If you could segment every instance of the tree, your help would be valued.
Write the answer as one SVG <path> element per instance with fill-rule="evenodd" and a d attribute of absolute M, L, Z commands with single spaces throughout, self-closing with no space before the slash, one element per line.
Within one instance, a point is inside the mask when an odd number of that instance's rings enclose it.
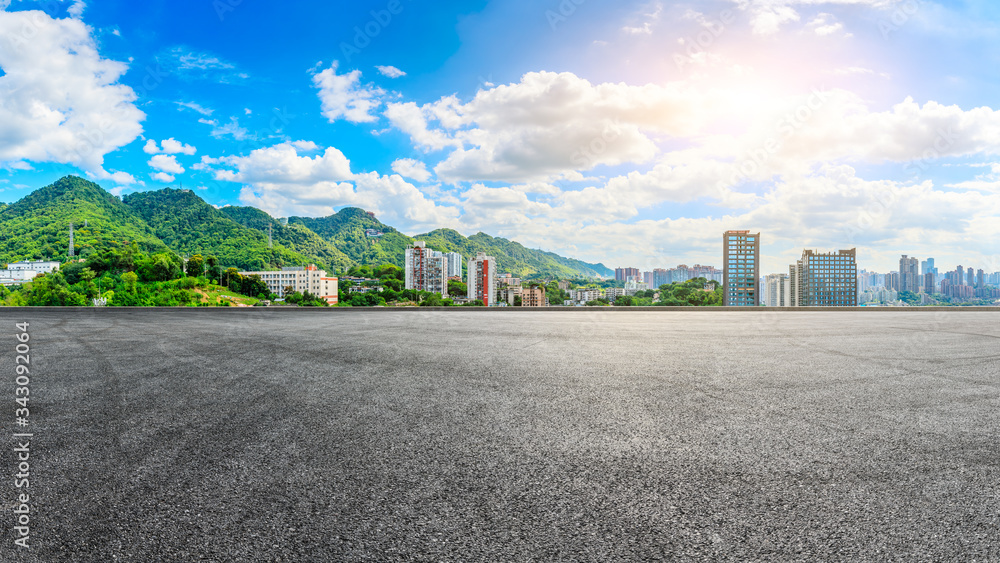
<path fill-rule="evenodd" d="M 448 280 L 448 294 L 458 296 L 464 296 L 468 293 L 467 285 L 461 281 L 453 280 Z"/>
<path fill-rule="evenodd" d="M 221 275 L 221 271 L 218 260 L 214 255 L 207 255 L 205 258 L 206 273 L 205 274 L 209 280 L 219 280 Z"/>
<path fill-rule="evenodd" d="M 196 254 L 188 258 L 186 272 L 187 276 L 192 277 L 200 277 L 204 272 L 204 264 L 205 262 L 203 258 L 200 254 Z"/>

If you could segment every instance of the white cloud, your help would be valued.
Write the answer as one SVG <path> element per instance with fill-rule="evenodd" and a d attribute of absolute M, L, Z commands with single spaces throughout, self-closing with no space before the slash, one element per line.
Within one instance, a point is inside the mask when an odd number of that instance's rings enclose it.
<path fill-rule="evenodd" d="M 162 172 L 151 174 L 151 176 L 153 179 L 163 183 L 171 183 L 175 181 L 175 177 L 169 174 Z"/>
<path fill-rule="evenodd" d="M 176 104 L 184 108 L 190 109 L 202 115 L 207 116 L 211 116 L 214 112 L 214 110 L 210 108 L 206 108 L 197 103 L 193 102 L 183 102 L 177 101 Z"/>
<path fill-rule="evenodd" d="M 72 5 L 68 9 L 68 13 L 72 18 L 77 19 L 81 18 L 82 14 L 86 7 L 86 3 L 82 0 L 74 0 Z"/>
<path fill-rule="evenodd" d="M 898 3 L 898 0 L 730 0 L 740 9 L 749 13 L 751 17 L 751 27 L 755 35 L 772 35 L 776 33 L 787 24 L 799 21 L 801 16 L 794 6 L 841 5 L 849 5 L 866 6 L 878 9 L 890 7 Z M 825 33 L 816 32 L 822 35 L 836 32 L 843 28 L 841 24 L 829 24 L 830 29 L 824 29 Z M 828 18 L 830 14 L 820 14 Z"/>
<path fill-rule="evenodd" d="M 136 96 L 132 89 L 117 82 L 127 68 L 125 64 L 101 58 L 88 27 L 77 19 L 54 19 L 38 11 L 3 12 L 0 19 L 0 64 L 5 75 L 0 76 L 0 120 L 3 130 L 0 140 L 0 163 L 17 161 L 52 162 L 76 165 L 96 178 L 124 178 L 128 176 L 105 171 L 103 166 L 104 156 L 131 142 L 142 133 L 141 122 L 146 116 L 134 106 Z"/>
<path fill-rule="evenodd" d="M 360 84 L 361 72 L 357 69 L 342 75 L 337 75 L 338 61 L 333 61 L 332 66 L 314 75 L 313 80 L 314 84 L 318 89 L 322 107 L 322 115 L 332 122 L 342 118 L 355 123 L 377 121 L 377 117 L 371 113 L 382 104 L 378 97 L 386 93 L 381 89 L 370 85 L 364 86 Z"/>
<path fill-rule="evenodd" d="M 428 171 L 424 162 L 413 159 L 403 158 L 393 162 L 391 166 L 394 171 L 404 177 L 412 179 L 421 182 L 425 182 L 430 179 L 431 173 Z"/>
<path fill-rule="evenodd" d="M 152 139 L 148 139 L 142 150 L 148 154 L 177 154 L 194 155 L 198 150 L 193 146 L 181 143 L 173 138 L 169 138 L 161 142 L 162 149 L 158 147 L 156 141 Z"/>
<path fill-rule="evenodd" d="M 323 154 L 312 157 L 299 155 L 299 152 L 311 152 L 319 149 L 315 144 L 307 141 L 297 141 L 254 150 L 246 156 L 221 157 L 218 161 L 236 170 L 221 170 L 216 173 L 216 179 L 254 184 L 306 185 L 324 182 L 339 182 L 349 180 L 353 177 L 350 168 L 350 162 L 338 149 L 331 147 L 326 149 Z"/>
<path fill-rule="evenodd" d="M 157 61 L 172 75 L 187 81 L 201 80 L 227 84 L 237 84 L 245 82 L 249 77 L 247 73 L 240 71 L 236 65 L 210 53 L 200 51 L 184 46 L 177 46 L 163 52 L 157 56 Z"/>
<path fill-rule="evenodd" d="M 193 155 L 198 151 L 195 147 L 190 145 L 184 144 L 172 138 L 161 141 L 162 151 L 167 154 L 178 154 Z"/>
<path fill-rule="evenodd" d="M 297 215 L 318 216 L 328 215 L 345 206 L 357 206 L 376 213 L 381 219 L 401 228 L 424 229 L 455 222 L 458 214 L 456 208 L 438 206 L 420 190 L 396 174 L 384 176 L 374 172 L 355 174 L 350 171 L 350 163 L 341 151 L 333 147 L 322 149 L 308 140 L 284 143 L 252 151 L 249 155 L 211 159 L 207 163 L 224 165 L 214 173 L 217 180 L 239 182 L 244 184 L 240 197 L 242 203 L 256 206 L 277 216 Z M 320 152 L 312 157 L 304 153 Z"/>
<path fill-rule="evenodd" d="M 244 140 L 250 137 L 248 130 L 240 126 L 237 117 L 231 117 L 229 122 L 221 124 L 218 120 L 212 120 L 203 118 L 199 119 L 199 123 L 209 125 L 213 128 L 209 135 L 215 138 L 221 138 L 229 136 L 238 141 Z"/>
<path fill-rule="evenodd" d="M 452 96 L 420 107 L 411 102 L 389 104 L 386 115 L 394 126 L 409 134 L 416 145 L 429 149 L 456 148 L 434 170 L 445 181 L 503 180 L 508 181 L 534 181 L 560 177 L 597 166 L 650 161 L 658 151 L 650 135 L 661 134 L 679 136 L 692 134 L 719 114 L 710 108 L 718 96 L 717 92 L 694 91 L 682 84 L 631 86 L 624 84 L 593 84 L 570 73 L 527 73 L 520 82 L 479 91 L 473 100 L 464 105 Z"/>
<path fill-rule="evenodd" d="M 379 65 L 375 67 L 380 73 L 387 77 L 392 78 L 398 78 L 406 75 L 405 72 L 393 66 L 383 66 Z"/>
<path fill-rule="evenodd" d="M 640 12 L 639 16 L 633 19 L 637 20 L 642 23 L 635 25 L 627 25 L 621 28 L 626 34 L 637 35 L 651 35 L 653 30 L 653 25 L 659 21 L 663 8 L 662 3 L 656 2 L 652 5 L 645 8 Z"/>
<path fill-rule="evenodd" d="M 171 155 L 158 154 L 153 156 L 148 162 L 149 166 L 161 172 L 164 172 L 172 174 L 181 174 L 185 172 L 185 170 L 177 161 L 175 156 Z"/>

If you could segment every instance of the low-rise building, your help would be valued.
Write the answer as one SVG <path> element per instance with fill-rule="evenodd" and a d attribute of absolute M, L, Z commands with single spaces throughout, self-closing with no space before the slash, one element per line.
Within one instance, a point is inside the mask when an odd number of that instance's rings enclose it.
<path fill-rule="evenodd" d="M 290 292 L 308 292 L 325 300 L 330 304 L 338 304 L 338 277 L 328 277 L 324 270 L 319 270 L 314 264 L 304 267 L 285 267 L 280 270 L 264 271 L 251 271 L 239 272 L 244 276 L 258 275 L 266 284 L 269 292 L 284 298 L 286 288 L 290 288 Z"/>
<path fill-rule="evenodd" d="M 534 287 L 532 288 L 524 289 L 522 292 L 522 301 L 521 303 L 523 307 L 543 307 L 547 306 L 547 303 L 544 289 L 540 287 Z"/>

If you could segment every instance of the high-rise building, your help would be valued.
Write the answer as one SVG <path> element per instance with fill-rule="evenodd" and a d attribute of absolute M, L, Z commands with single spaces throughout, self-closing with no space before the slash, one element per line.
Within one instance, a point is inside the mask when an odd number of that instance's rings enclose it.
<path fill-rule="evenodd" d="M 770 274 L 764 277 L 763 290 L 764 302 L 765 306 L 772 307 L 785 307 L 790 306 L 788 301 L 789 289 L 789 274 Z"/>
<path fill-rule="evenodd" d="M 903 254 L 899 263 L 899 291 L 907 291 L 915 293 L 919 292 L 922 286 L 919 279 L 918 268 L 918 262 L 917 258 L 910 258 Z"/>
<path fill-rule="evenodd" d="M 967 286 L 974 287 L 976 283 L 975 270 L 970 266 L 967 271 Z"/>
<path fill-rule="evenodd" d="M 888 272 L 885 276 L 884 285 L 887 289 L 895 291 L 900 291 L 900 279 L 899 272 Z"/>
<path fill-rule="evenodd" d="M 447 261 L 447 277 L 455 277 L 462 278 L 463 270 L 463 258 L 461 254 L 457 252 L 452 252 L 445 254 Z"/>
<path fill-rule="evenodd" d="M 638 268 L 627 267 L 625 268 L 616 268 L 615 273 L 615 280 L 623 282 L 627 281 L 629 277 L 634 277 L 639 276 L 639 272 Z"/>
<path fill-rule="evenodd" d="M 956 276 L 954 283 L 957 285 L 965 285 L 965 275 L 964 268 L 960 265 L 958 265 L 955 270 Z"/>
<path fill-rule="evenodd" d="M 649 286 L 652 288 L 659 288 L 661 285 L 670 284 L 671 282 L 669 275 L 669 270 L 658 268 L 653 270 L 653 283 Z"/>
<path fill-rule="evenodd" d="M 986 288 L 986 278 L 984 270 L 980 269 L 977 272 L 976 288 Z"/>
<path fill-rule="evenodd" d="M 921 274 L 924 275 L 928 273 L 932 273 L 936 276 L 938 272 L 935 266 L 935 258 L 929 258 L 926 260 L 921 262 Z"/>
<path fill-rule="evenodd" d="M 448 296 L 448 279 L 447 260 L 442 253 L 427 248 L 424 241 L 415 241 L 413 245 L 408 246 L 405 251 L 405 289 L 431 292 L 441 294 L 443 298 Z"/>
<path fill-rule="evenodd" d="M 758 286 L 759 270 L 760 233 L 752 233 L 748 230 L 733 230 L 724 232 L 723 239 L 723 302 L 725 306 L 758 306 L 760 295 Z"/>
<path fill-rule="evenodd" d="M 800 260 L 790 267 L 790 274 L 799 278 L 793 282 L 798 294 L 792 306 L 809 307 L 836 307 L 857 306 L 858 299 L 856 259 L 856 248 L 832 253 L 818 253 L 811 250 L 805 250 Z"/>
<path fill-rule="evenodd" d="M 923 275 L 924 288 L 923 292 L 929 295 L 935 293 L 936 293 L 935 288 L 936 288 L 935 277 L 936 277 L 933 272 L 929 271 Z"/>
<path fill-rule="evenodd" d="M 486 307 L 496 306 L 496 282 L 497 276 L 496 259 L 481 252 L 469 260 L 468 269 L 467 295 L 469 300 L 481 300 Z"/>

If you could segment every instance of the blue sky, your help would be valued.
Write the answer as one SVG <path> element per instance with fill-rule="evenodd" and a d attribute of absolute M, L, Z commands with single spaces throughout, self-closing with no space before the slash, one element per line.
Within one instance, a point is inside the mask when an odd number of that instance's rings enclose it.
<path fill-rule="evenodd" d="M 70 172 L 89 177 L 117 195 L 184 184 L 215 205 L 255 205 L 276 216 L 325 216 L 347 205 L 364 207 L 410 235 L 448 226 L 468 235 L 480 231 L 585 260 L 646 269 L 696 263 L 720 265 L 721 233 L 728 228 L 762 231 L 763 272 L 782 271 L 807 247 L 824 251 L 857 246 L 862 269 L 895 270 L 900 254 L 936 258 L 940 267 L 968 266 L 1000 271 L 1000 114 L 997 108 L 1000 7 L 987 1 L 943 2 L 908 0 L 503 1 L 421 2 L 415 0 L 274 3 L 233 0 L 118 2 L 0 0 L 0 201 L 12 202 Z"/>

